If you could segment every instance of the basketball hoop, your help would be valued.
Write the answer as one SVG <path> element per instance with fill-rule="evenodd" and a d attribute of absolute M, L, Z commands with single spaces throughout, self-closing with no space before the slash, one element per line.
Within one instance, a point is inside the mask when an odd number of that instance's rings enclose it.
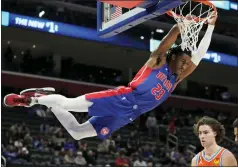
<path fill-rule="evenodd" d="M 178 25 L 181 35 L 182 42 L 181 45 L 182 50 L 188 50 L 193 52 L 197 51 L 197 45 L 199 32 L 200 32 L 204 24 L 211 16 L 212 18 L 211 12 L 213 11 L 217 11 L 216 7 L 210 2 L 207 0 L 191 0 L 193 1 L 188 1 L 184 4 L 167 12 L 168 15 L 174 18 Z"/>

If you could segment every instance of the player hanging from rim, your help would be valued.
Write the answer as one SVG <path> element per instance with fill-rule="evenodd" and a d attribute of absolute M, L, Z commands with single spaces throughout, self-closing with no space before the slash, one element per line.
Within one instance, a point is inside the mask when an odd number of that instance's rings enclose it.
<path fill-rule="evenodd" d="M 171 48 L 180 33 L 178 25 L 173 26 L 169 33 L 164 37 L 159 46 L 151 55 L 147 62 L 145 64 L 139 71 L 133 80 L 130 82 L 128 87 L 121 86 L 114 89 L 98 92 L 86 94 L 75 98 L 67 98 L 61 95 L 55 94 L 46 95 L 46 91 L 54 91 L 54 88 L 28 89 L 21 92 L 20 95 L 14 94 L 5 95 L 4 102 L 6 106 L 23 106 L 28 107 L 37 104 L 41 104 L 51 108 L 51 110 L 64 127 L 74 139 L 79 140 L 88 137 L 98 136 L 99 138 L 104 139 L 108 137 L 115 131 L 131 122 L 144 113 L 153 109 L 166 100 L 179 82 L 180 82 L 194 71 L 207 51 L 210 44 L 212 35 L 217 17 L 217 13 L 213 12 L 208 20 L 208 27 L 205 34 L 198 47 L 197 52 L 192 53 L 188 51 L 183 51 L 180 46 Z M 79 124 L 73 115 L 68 111 L 81 112 L 88 112 L 88 116 L 93 116 L 86 122 L 82 124 Z"/>
<path fill-rule="evenodd" d="M 215 167 L 220 166 L 218 167 L 225 166 L 233 166 L 237 167 L 237 162 L 234 156 L 231 152 L 224 148 L 218 145 L 217 143 L 221 142 L 223 138 L 225 135 L 225 130 L 223 126 L 221 123 L 214 119 L 209 117 L 202 117 L 195 126 L 194 129 L 195 134 L 199 137 L 201 144 L 202 145 L 204 149 L 195 156 L 192 160 L 192 166 L 210 167 Z"/>

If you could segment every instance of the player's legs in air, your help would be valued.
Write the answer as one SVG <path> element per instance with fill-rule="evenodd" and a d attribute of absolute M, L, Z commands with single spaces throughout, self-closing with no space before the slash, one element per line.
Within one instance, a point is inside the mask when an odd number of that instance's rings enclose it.
<path fill-rule="evenodd" d="M 67 98 L 64 96 L 57 94 L 51 94 L 55 91 L 54 88 L 41 88 L 39 89 L 28 89 L 21 92 L 20 95 L 14 94 L 9 94 L 4 97 L 4 104 L 11 107 L 16 106 L 21 106 L 30 107 L 36 104 L 44 105 L 51 109 L 57 118 L 64 127 L 74 139 L 78 140 L 89 137 L 97 136 L 102 139 L 107 138 L 114 131 L 122 126 L 127 124 L 129 120 L 124 122 L 124 119 L 114 113 L 111 113 L 113 106 L 110 102 L 110 104 L 106 103 L 110 99 L 113 103 L 113 97 L 104 101 L 103 98 L 95 100 L 95 106 L 93 102 L 87 100 L 85 95 L 74 98 Z M 93 116 L 86 122 L 80 125 L 76 119 L 69 111 L 80 112 L 88 112 L 89 116 Z M 124 105 L 127 106 L 128 103 Z"/>

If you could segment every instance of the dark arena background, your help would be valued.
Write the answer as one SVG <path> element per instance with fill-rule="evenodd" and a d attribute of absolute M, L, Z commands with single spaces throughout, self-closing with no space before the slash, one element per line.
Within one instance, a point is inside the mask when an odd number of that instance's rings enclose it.
<path fill-rule="evenodd" d="M 96 166 L 142 166 L 146 167 L 157 166 L 190 166 L 193 156 L 202 149 L 199 140 L 193 133 L 193 125 L 203 116 L 214 117 L 226 127 L 226 135 L 220 145 L 228 149 L 238 158 L 238 145 L 235 141 L 234 128 L 232 124 L 238 115 L 238 27 L 237 4 L 236 0 L 231 0 L 226 2 L 220 1 L 216 3 L 219 14 L 209 50 L 200 65 L 193 74 L 180 83 L 170 98 L 161 105 L 150 112 L 146 113 L 131 123 L 112 134 L 110 138 L 103 141 L 96 138 L 88 138 L 78 141 L 72 139 L 50 110 L 43 106 L 38 105 L 30 108 L 17 107 L 13 108 L 6 108 L 2 103 L 1 116 L 1 166 L 21 167 Z M 158 46 L 161 40 L 175 23 L 173 19 L 165 14 L 138 25 L 124 32 L 109 38 L 102 38 L 97 35 L 97 0 L 2 0 L 2 40 L 2 55 L 1 59 L 2 65 L 2 100 L 5 95 L 11 93 L 18 93 L 24 89 L 34 87 L 54 87 L 58 93 L 70 97 L 75 97 L 87 93 L 111 88 L 122 85 L 127 85 L 139 69 L 148 59 L 152 50 Z M 88 120 L 87 113 L 73 113 L 81 124 Z M 205 33 L 203 28 L 201 35 Z"/>

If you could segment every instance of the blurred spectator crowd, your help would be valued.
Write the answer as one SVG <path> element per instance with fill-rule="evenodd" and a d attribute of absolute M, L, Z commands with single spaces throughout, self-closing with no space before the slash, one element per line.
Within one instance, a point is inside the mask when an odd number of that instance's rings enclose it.
<path fill-rule="evenodd" d="M 78 141 L 73 140 L 70 136 L 57 120 L 51 111 L 40 105 L 29 108 L 2 108 L 2 128 L 1 132 L 2 138 L 1 146 L 2 150 L 2 159 L 6 160 L 8 166 L 103 166 L 142 166 L 146 167 L 155 166 L 189 166 L 192 158 L 201 148 L 198 138 L 193 133 L 193 125 L 201 117 L 205 115 L 216 118 L 224 124 L 227 131 L 226 136 L 232 140 L 234 137 L 230 123 L 233 122 L 235 115 L 231 113 L 224 113 L 216 112 L 211 109 L 181 109 L 164 106 L 163 105 L 148 113 L 144 114 L 138 119 L 116 132 L 109 138 L 103 141 L 96 138 L 89 138 Z M 238 157 L 238 145 L 226 140 L 220 144 L 229 149 Z M 86 122 L 88 118 L 86 113 L 73 113 L 80 123 Z M 21 89 L 7 87 L 3 87 L 2 96 L 10 92 L 17 92 Z M 168 135 L 175 135 L 179 140 L 173 144 L 169 144 L 168 139 Z M 196 147 L 196 150 L 191 151 L 189 145 Z"/>

